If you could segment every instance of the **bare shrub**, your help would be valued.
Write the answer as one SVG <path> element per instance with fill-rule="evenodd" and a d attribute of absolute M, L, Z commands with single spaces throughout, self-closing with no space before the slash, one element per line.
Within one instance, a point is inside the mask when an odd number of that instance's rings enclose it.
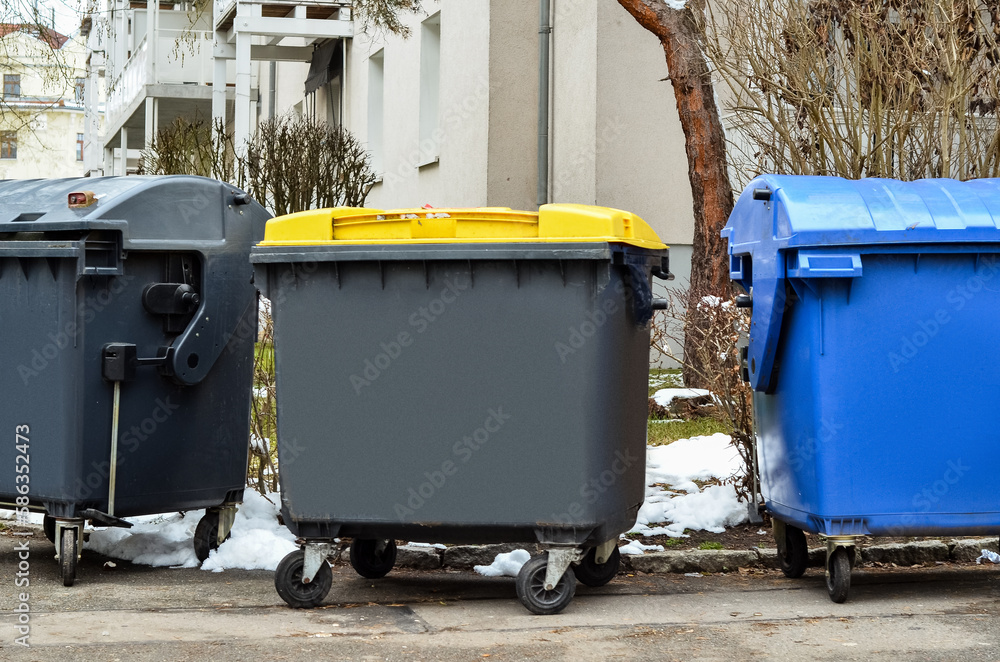
<path fill-rule="evenodd" d="M 727 105 L 737 132 L 732 135 L 730 165 L 745 185 L 752 176 L 765 172 L 848 177 L 884 177 L 910 180 L 923 177 L 992 178 L 1000 174 L 1000 136 L 997 119 L 1000 80 L 995 73 L 1000 56 L 1000 5 L 991 0 L 731 0 L 709 5 L 705 26 L 705 50 L 719 77 L 734 93 Z"/>
<path fill-rule="evenodd" d="M 673 288 L 667 292 L 668 307 L 654 318 L 651 339 L 651 353 L 654 359 L 668 358 L 691 370 L 702 371 L 702 366 L 715 366 L 710 372 L 699 372 L 700 380 L 713 395 L 717 409 L 728 426 L 733 445 L 743 459 L 745 470 L 731 479 L 740 497 L 752 504 L 757 503 L 758 491 L 755 475 L 756 468 L 752 403 L 752 388 L 743 380 L 740 347 L 749 330 L 749 316 L 746 310 L 737 307 L 734 299 L 723 299 L 713 296 L 705 296 L 698 302 L 698 317 L 703 333 L 694 351 L 701 354 L 692 356 L 689 349 L 682 358 L 674 348 L 682 345 L 684 324 L 690 317 L 687 306 L 690 297 L 687 289 Z"/>

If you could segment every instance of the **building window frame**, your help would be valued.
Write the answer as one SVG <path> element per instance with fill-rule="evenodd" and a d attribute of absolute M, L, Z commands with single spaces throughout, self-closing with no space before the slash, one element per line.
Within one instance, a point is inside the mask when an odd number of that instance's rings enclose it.
<path fill-rule="evenodd" d="M 440 10 L 421 22 L 419 127 L 420 160 L 417 167 L 421 167 L 439 162 L 441 137 L 439 133 L 440 118 L 441 13 Z"/>
<path fill-rule="evenodd" d="M 384 49 L 381 49 L 369 56 L 368 79 L 368 111 L 367 120 L 368 150 L 371 155 L 371 167 L 380 180 L 385 168 L 384 139 L 384 112 L 385 76 Z"/>
<path fill-rule="evenodd" d="M 21 96 L 21 74 L 3 74 L 3 99 L 19 99 Z"/>
<path fill-rule="evenodd" d="M 17 131 L 13 130 L 4 130 L 0 132 L 0 159 L 7 160 L 16 160 L 17 156 Z"/>
<path fill-rule="evenodd" d="M 76 146 L 76 161 L 81 163 L 84 159 L 84 133 L 77 133 Z"/>

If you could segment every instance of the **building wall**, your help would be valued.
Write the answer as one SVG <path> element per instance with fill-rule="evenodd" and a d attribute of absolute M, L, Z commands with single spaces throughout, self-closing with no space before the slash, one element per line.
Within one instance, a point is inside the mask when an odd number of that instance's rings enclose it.
<path fill-rule="evenodd" d="M 53 64 L 50 47 L 35 37 L 23 34 L 12 34 L 5 37 L 5 61 L 0 61 L 0 73 L 21 75 L 20 99 L 5 99 L 5 106 L 0 117 L 0 131 L 15 131 L 17 135 L 17 158 L 0 158 L 0 178 L 9 179 L 69 177 L 82 176 L 85 170 L 83 161 L 77 161 L 77 134 L 84 134 L 84 110 L 82 102 L 76 100 L 75 79 L 86 77 L 84 44 L 74 40 L 67 41 L 58 51 L 59 64 L 71 68 L 67 76 L 46 76 L 46 72 L 51 72 Z"/>
<path fill-rule="evenodd" d="M 537 201 L 539 65 L 538 0 L 494 0 L 490 4 L 489 72 L 490 90 L 489 102 L 486 205 L 503 206 L 518 209 L 537 209 Z"/>
<path fill-rule="evenodd" d="M 597 3 L 583 2 L 576 0 L 554 0 L 552 43 L 552 102 L 550 112 L 551 159 L 550 170 L 550 199 L 554 202 L 572 202 L 586 204 L 597 204 L 597 149 L 606 147 L 598 143 L 597 138 L 605 128 L 599 126 L 597 107 Z"/>
<path fill-rule="evenodd" d="M 367 143 L 370 137 L 368 112 L 369 84 L 368 75 L 371 57 L 382 56 L 384 70 L 382 132 L 383 153 L 375 160 L 381 163 L 381 180 L 372 190 L 367 204 L 374 207 L 449 206 L 480 206 L 486 204 L 488 196 L 489 117 L 493 93 L 490 78 L 490 2 L 486 0 L 442 0 L 424 3 L 426 12 L 432 16 L 440 9 L 440 62 L 437 129 L 421 141 L 421 49 L 424 45 L 421 24 L 427 17 L 419 16 L 408 19 L 413 34 L 408 40 L 357 35 L 350 45 L 348 56 L 348 104 L 346 125 L 360 141 Z"/>
<path fill-rule="evenodd" d="M 85 175 L 84 162 L 77 160 L 77 134 L 84 134 L 84 114 L 82 108 L 47 111 L 18 130 L 17 159 L 0 159 L 0 179 L 19 179 L 76 177 Z"/>
<path fill-rule="evenodd" d="M 650 223 L 664 241 L 670 244 L 690 244 L 693 239 L 693 204 L 685 148 L 685 140 L 677 112 L 673 89 L 670 82 L 661 80 L 668 75 L 664 53 L 657 38 L 641 26 L 617 3 L 597 3 L 597 102 L 597 204 L 626 209 L 638 214 Z"/>

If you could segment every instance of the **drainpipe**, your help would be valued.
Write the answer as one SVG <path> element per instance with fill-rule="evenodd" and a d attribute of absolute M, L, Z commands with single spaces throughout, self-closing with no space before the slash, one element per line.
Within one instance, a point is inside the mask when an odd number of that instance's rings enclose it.
<path fill-rule="evenodd" d="M 550 23 L 551 13 L 550 4 L 552 0 L 540 0 L 539 47 L 539 95 L 538 118 L 538 173 L 537 177 L 538 205 L 541 206 L 549 202 L 548 178 L 549 174 L 549 92 L 550 70 L 550 36 L 552 28 Z"/>
<path fill-rule="evenodd" d="M 275 111 L 276 86 L 275 82 L 276 76 L 276 61 L 272 60 L 269 64 L 269 84 L 268 107 L 268 119 L 273 119 Z"/>

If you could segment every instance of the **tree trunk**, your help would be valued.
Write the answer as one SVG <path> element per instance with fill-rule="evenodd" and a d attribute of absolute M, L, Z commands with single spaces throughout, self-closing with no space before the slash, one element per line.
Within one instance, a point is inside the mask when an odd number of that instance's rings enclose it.
<path fill-rule="evenodd" d="M 707 386 L 708 377 L 717 367 L 711 356 L 703 350 L 704 326 L 697 308 L 703 297 L 711 295 L 727 298 L 731 292 L 726 248 L 720 234 L 733 207 L 732 187 L 728 176 L 725 139 L 707 62 L 701 47 L 700 32 L 694 13 L 703 11 L 702 0 L 694 0 L 696 5 L 673 10 L 664 0 L 617 0 L 642 25 L 659 39 L 663 48 L 684 135 L 689 168 L 689 179 L 693 196 L 694 230 L 691 278 L 685 329 L 685 353 L 684 380 L 689 387 Z"/>

